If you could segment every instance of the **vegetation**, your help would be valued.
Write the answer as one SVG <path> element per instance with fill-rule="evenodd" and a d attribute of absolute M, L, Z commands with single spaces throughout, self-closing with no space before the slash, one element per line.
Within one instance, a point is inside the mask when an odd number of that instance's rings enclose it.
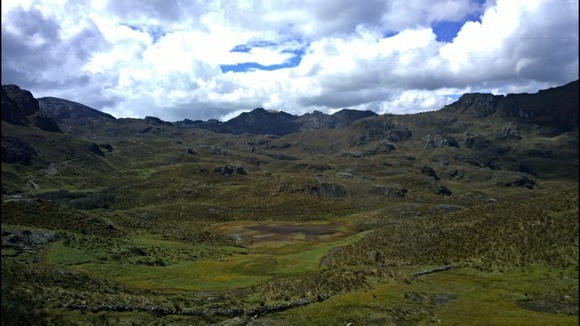
<path fill-rule="evenodd" d="M 449 109 L 409 116 L 371 116 L 340 128 L 311 130 L 281 136 L 216 133 L 202 129 L 177 126 L 151 119 L 65 121 L 71 132 L 61 133 L 2 122 L 3 139 L 2 184 L 2 325 L 120 325 L 263 324 L 288 325 L 435 325 L 439 324 L 518 325 L 578 325 L 578 153 L 577 128 L 563 130 L 551 124 L 526 122 L 500 113 L 482 117 L 468 110 Z"/>

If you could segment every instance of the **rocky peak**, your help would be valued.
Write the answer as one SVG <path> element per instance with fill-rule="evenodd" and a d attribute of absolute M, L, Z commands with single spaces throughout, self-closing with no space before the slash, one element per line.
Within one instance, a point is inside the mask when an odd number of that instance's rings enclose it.
<path fill-rule="evenodd" d="M 20 125 L 27 125 L 31 124 L 42 130 L 53 132 L 62 132 L 53 118 L 48 116 L 39 106 L 39 101 L 34 97 L 30 91 L 21 89 L 15 85 L 2 85 L 2 120 L 11 124 Z"/>
<path fill-rule="evenodd" d="M 39 105 L 38 102 L 29 91 L 20 89 L 17 85 L 2 85 L 2 120 L 12 124 L 21 125 L 26 125 L 30 122 L 28 116 L 37 113 L 39 109 Z"/>
<path fill-rule="evenodd" d="M 558 134 L 562 132 L 573 131 L 578 131 L 578 114 L 579 92 L 579 85 L 578 80 L 562 86 L 543 90 L 533 94 L 508 94 L 500 104 L 500 111 L 503 116 L 508 117 L 517 121 L 542 125 L 551 125 L 555 128 L 554 133 Z"/>
<path fill-rule="evenodd" d="M 444 107 L 442 112 L 453 112 L 460 115 L 468 114 L 474 117 L 485 117 L 493 114 L 497 114 L 511 121 L 553 126 L 553 133 L 557 134 L 568 131 L 578 131 L 578 123 L 579 81 L 577 80 L 565 85 L 544 90 L 532 94 L 526 93 L 519 94 L 497 95 L 478 93 L 463 94 L 457 101 Z"/>
<path fill-rule="evenodd" d="M 148 123 L 155 125 L 167 125 L 169 126 L 174 125 L 170 122 L 168 122 L 164 121 L 157 117 L 151 116 L 146 116 L 144 120 L 147 124 Z"/>
<path fill-rule="evenodd" d="M 377 116 L 377 113 L 374 112 L 369 110 L 364 111 L 348 109 L 343 109 L 331 115 L 341 120 L 344 124 L 344 125 L 348 126 L 355 121 L 364 118 L 370 117 Z"/>
<path fill-rule="evenodd" d="M 299 117 L 283 112 L 272 113 L 262 108 L 257 108 L 249 112 L 242 113 L 237 117 L 223 123 L 226 132 L 237 134 L 246 133 L 264 134 L 283 135 L 299 131 L 299 127 L 295 120 Z"/>
<path fill-rule="evenodd" d="M 40 108 L 48 113 L 58 121 L 62 122 L 68 119 L 73 119 L 77 121 L 80 119 L 111 120 L 116 120 L 116 118 L 109 114 L 97 110 L 82 104 L 73 101 L 52 97 L 43 97 L 38 99 L 38 101 Z"/>
<path fill-rule="evenodd" d="M 460 114 L 468 114 L 474 117 L 484 117 L 496 112 L 498 108 L 498 105 L 503 98 L 503 96 L 481 93 L 469 93 L 461 96 L 458 101 L 446 106 L 443 110 L 456 112 Z"/>
<path fill-rule="evenodd" d="M 305 131 L 321 129 L 326 128 L 335 128 L 343 123 L 338 118 L 324 114 L 323 112 L 315 110 L 311 113 L 305 114 L 298 119 L 301 125 L 300 131 Z"/>

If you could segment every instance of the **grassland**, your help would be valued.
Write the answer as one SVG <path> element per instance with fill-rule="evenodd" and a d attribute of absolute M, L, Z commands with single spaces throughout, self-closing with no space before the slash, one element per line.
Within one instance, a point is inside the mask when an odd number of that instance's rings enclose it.
<path fill-rule="evenodd" d="M 454 112 L 400 117 L 381 117 L 336 130 L 323 129 L 284 136 L 218 134 L 203 130 L 159 127 L 155 134 L 140 133 L 144 123 L 137 119 L 123 120 L 119 126 L 106 125 L 87 136 L 55 135 L 35 129 L 2 124 L 3 131 L 37 149 L 30 164 L 2 162 L 3 190 L 2 217 L 2 324 L 95 325 L 190 325 L 194 324 L 257 325 L 578 325 L 578 181 L 577 132 L 546 136 L 540 127 L 520 126 L 521 139 L 497 139 L 507 120 L 487 120 L 487 127 L 472 117 L 460 117 L 453 126 Z M 432 127 L 445 136 L 456 137 L 461 146 L 426 148 L 423 140 L 433 136 Z M 410 139 L 386 142 L 391 126 L 407 126 L 414 132 Z M 483 149 L 466 148 L 465 129 L 469 125 L 469 133 L 486 138 Z M 445 264 L 454 268 L 416 277 L 412 274 Z M 89 152 L 91 142 L 109 150 L 100 155 Z M 224 166 L 243 169 L 229 174 L 218 172 Z M 436 193 L 443 185 L 450 193 Z"/>
<path fill-rule="evenodd" d="M 302 300 L 312 300 L 312 304 L 259 317 L 264 323 L 293 325 L 364 324 L 517 324 L 550 324 L 573 325 L 577 322 L 578 284 L 576 259 L 578 243 L 577 214 L 577 191 L 569 190 L 518 204 L 518 214 L 508 203 L 487 205 L 448 214 L 433 214 L 427 217 L 395 218 L 380 210 L 367 214 L 356 214 L 320 221 L 236 221 L 211 223 L 196 232 L 208 232 L 223 240 L 203 244 L 157 233 L 121 227 L 106 236 L 78 233 L 73 228 L 61 230 L 62 240 L 49 243 L 37 252 L 20 253 L 3 249 L 3 275 L 12 275 L 2 291 L 9 296 L 35 293 L 27 307 L 39 313 L 39 317 L 59 323 L 87 324 L 103 322 L 148 324 L 154 321 L 172 324 L 228 322 L 242 324 L 252 322 L 249 315 L 231 312 L 232 307 L 248 312 L 263 308 L 278 307 Z M 452 270 L 416 277 L 410 276 L 416 272 L 447 263 L 455 264 Z M 3 225 L 4 230 L 16 233 L 28 228 L 15 225 L 19 218 L 9 214 Z M 143 311 L 155 308 L 171 311 L 170 315 L 153 317 Z M 123 312 L 102 310 L 104 306 L 129 307 L 134 310 Z M 55 232 L 52 228 L 35 227 L 32 232 Z M 185 313 L 206 311 L 207 315 L 189 316 Z M 361 226 L 370 224 L 372 229 L 364 232 Z"/>

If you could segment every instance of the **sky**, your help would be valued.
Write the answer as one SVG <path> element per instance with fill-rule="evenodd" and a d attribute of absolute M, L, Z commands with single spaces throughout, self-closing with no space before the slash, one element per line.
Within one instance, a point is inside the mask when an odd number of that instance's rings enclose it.
<path fill-rule="evenodd" d="M 61 0 L 1 0 L 2 24 L 1 52 L 2 84 L 15 84 L 30 91 L 37 98 L 49 96 L 72 100 L 121 118 L 155 116 L 167 121 L 219 119 L 225 121 L 258 107 L 301 115 L 316 110 L 331 114 L 342 109 L 371 110 L 379 114 L 408 114 L 440 109 L 465 93 L 480 92 L 497 94 L 534 92 L 578 79 L 578 0 L 208 0 Z"/>

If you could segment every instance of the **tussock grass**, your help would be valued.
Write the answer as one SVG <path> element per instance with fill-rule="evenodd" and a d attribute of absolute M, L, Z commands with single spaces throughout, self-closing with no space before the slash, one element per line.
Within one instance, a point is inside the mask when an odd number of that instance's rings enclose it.
<path fill-rule="evenodd" d="M 541 297 L 545 297 L 546 293 L 560 293 L 571 298 L 567 305 L 573 308 L 578 284 L 576 272 L 572 269 L 548 269 L 542 266 L 535 265 L 500 274 L 483 272 L 467 268 L 432 274 L 410 282 L 400 282 L 393 279 L 377 279 L 369 281 L 370 286 L 336 295 L 325 301 L 279 314 L 285 325 L 318 325 L 351 323 L 360 324 L 376 324 L 391 325 L 408 324 L 429 325 L 433 324 L 522 325 L 577 325 L 577 316 L 562 314 L 549 314 L 531 311 L 518 305 L 517 301 Z M 570 278 L 576 279 L 576 283 L 570 282 Z"/>
<path fill-rule="evenodd" d="M 575 319 L 553 309 L 577 305 L 578 275 L 578 153 L 576 132 L 555 134 L 549 126 L 532 126 L 516 120 L 522 139 L 497 137 L 511 120 L 502 116 L 476 118 L 469 114 L 446 110 L 409 116 L 384 116 L 354 123 L 346 128 L 324 129 L 284 136 L 220 134 L 198 129 L 179 129 L 163 124 L 142 132 L 146 123 L 139 119 L 122 119 L 118 125 L 104 123 L 82 137 L 48 133 L 32 128 L 2 124 L 2 130 L 38 151 L 28 164 L 2 162 L 2 229 L 59 233 L 60 240 L 25 251 L 2 249 L 2 324 L 43 320 L 50 324 L 214 324 L 226 321 L 226 314 L 156 316 L 148 311 L 185 311 L 209 309 L 214 312 L 236 309 L 247 311 L 308 300 L 321 302 L 261 317 L 253 322 L 285 325 L 372 324 L 397 325 L 424 324 L 573 324 Z M 329 235 L 277 234 L 276 229 L 335 222 L 337 232 Z M 435 136 L 454 137 L 460 147 L 424 148 L 423 138 Z M 456 266 L 453 270 L 412 278 L 411 273 L 450 263 Z M 222 166 L 242 166 L 247 174 L 222 175 L 213 171 Z M 94 137 L 111 149 L 102 156 L 89 152 Z M 524 175 L 536 182 L 532 187 L 502 186 Z M 467 133 L 484 140 L 481 149 L 467 148 Z M 136 308 L 125 312 L 98 311 L 104 305 Z M 385 196 L 384 189 L 407 189 L 403 197 Z M 439 184 L 451 190 L 451 196 L 439 196 L 432 189 Z M 431 167 L 440 180 L 420 173 L 423 166 Z M 229 233 L 238 233 L 253 241 L 237 241 Z M 545 312 L 529 310 L 542 305 L 553 310 Z M 228 323 L 251 322 L 244 315 Z M 393 130 L 402 133 L 404 139 L 391 138 Z"/>
<path fill-rule="evenodd" d="M 372 235 L 353 245 L 343 248 L 337 252 L 333 261 L 336 266 L 367 264 L 391 266 L 426 264 L 442 264 L 453 263 L 496 271 L 538 263 L 554 267 L 578 267 L 577 257 L 578 251 L 578 191 L 573 189 L 531 200 L 505 202 L 462 210 L 443 215 L 428 217 L 407 221 L 393 220 L 386 226 L 375 230 Z"/>

